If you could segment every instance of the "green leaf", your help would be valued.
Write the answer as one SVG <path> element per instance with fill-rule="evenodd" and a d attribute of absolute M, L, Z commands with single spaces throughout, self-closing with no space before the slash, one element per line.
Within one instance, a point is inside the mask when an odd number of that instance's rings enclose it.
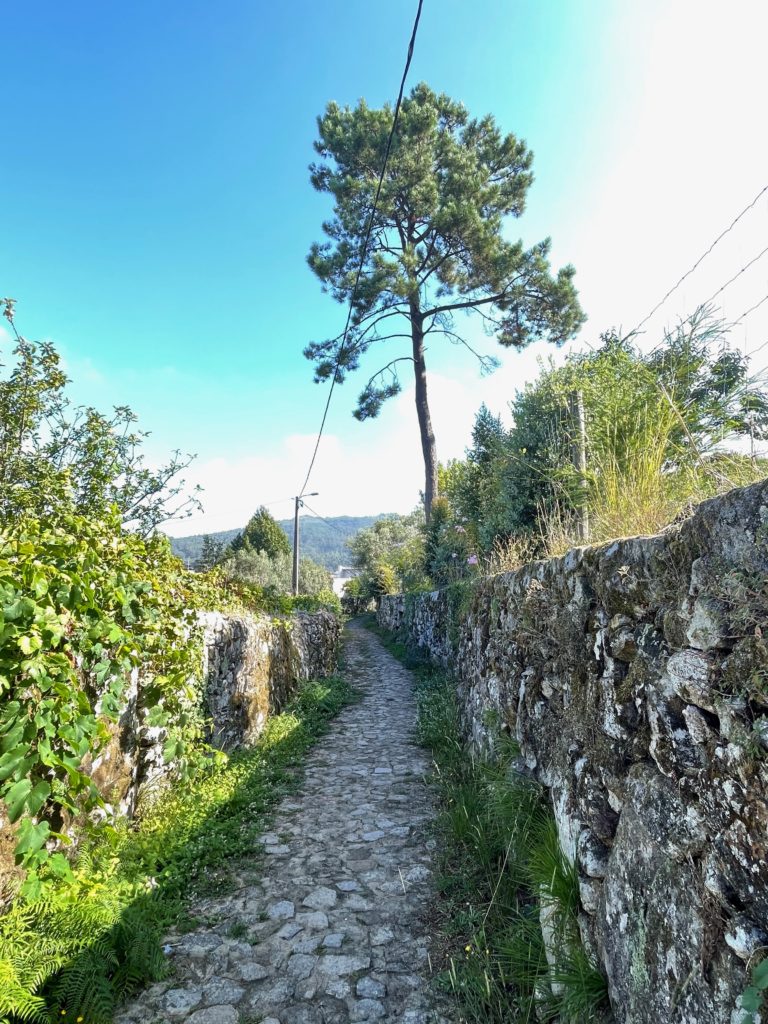
<path fill-rule="evenodd" d="M 23 766 L 30 748 L 26 745 L 15 747 L 0 757 L 0 781 L 4 781 L 14 774 L 20 766 Z"/>
<path fill-rule="evenodd" d="M 765 959 L 755 967 L 752 973 L 752 981 L 754 986 L 758 989 L 762 991 L 768 988 L 768 959 Z"/>
<path fill-rule="evenodd" d="M 71 881 L 74 877 L 70 864 L 66 857 L 61 853 L 56 853 L 51 856 L 47 862 L 48 868 L 55 877 Z"/>
<path fill-rule="evenodd" d="M 23 654 L 29 656 L 40 650 L 42 643 L 40 637 L 35 634 L 25 634 L 18 639 L 17 643 Z"/>
<path fill-rule="evenodd" d="M 24 733 L 25 724 L 23 720 L 12 725 L 5 734 L 0 742 L 0 751 L 4 754 L 10 751 L 17 746 Z"/>
<path fill-rule="evenodd" d="M 16 856 L 25 858 L 30 854 L 41 849 L 50 837 L 50 827 L 47 821 L 34 824 L 27 818 L 22 824 L 19 831 L 19 838 L 15 850 Z"/>
<path fill-rule="evenodd" d="M 43 889 L 43 884 L 39 875 L 35 873 L 29 873 L 20 888 L 20 892 L 23 898 L 30 903 L 34 903 L 41 896 Z"/>
<path fill-rule="evenodd" d="M 160 706 L 156 706 L 149 709 L 146 718 L 146 725 L 150 727 L 163 727 L 167 725 L 170 719 L 170 715 Z"/>
<path fill-rule="evenodd" d="M 167 765 L 184 752 L 184 744 L 178 739 L 171 739 L 163 746 L 163 755 L 164 761 Z"/>
<path fill-rule="evenodd" d="M 741 1008 L 751 1013 L 757 1012 L 761 1009 L 762 1000 L 759 992 L 755 987 L 749 986 L 741 996 Z"/>
<path fill-rule="evenodd" d="M 8 812 L 8 816 L 11 823 L 16 822 L 22 814 L 25 808 L 26 800 L 32 789 L 32 783 L 27 779 L 22 779 L 11 786 L 4 795 L 4 798 Z"/>
<path fill-rule="evenodd" d="M 27 809 L 27 813 L 33 816 L 37 814 L 49 797 L 51 793 L 51 787 L 46 781 L 39 781 L 33 788 L 26 801 Z"/>

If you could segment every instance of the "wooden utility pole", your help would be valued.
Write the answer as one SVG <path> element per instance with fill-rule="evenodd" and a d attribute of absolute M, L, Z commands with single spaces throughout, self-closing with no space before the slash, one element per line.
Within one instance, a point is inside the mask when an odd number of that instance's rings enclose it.
<path fill-rule="evenodd" d="M 583 543 L 589 543 L 589 523 L 588 500 L 586 446 L 586 422 L 583 397 L 583 392 L 579 389 L 572 394 L 572 415 L 576 428 L 576 435 L 573 447 L 573 461 L 580 480 L 577 514 L 577 525 L 579 540 Z"/>
<path fill-rule="evenodd" d="M 293 540 L 293 561 L 292 584 L 292 592 L 295 597 L 299 592 L 299 564 L 300 542 L 300 509 L 303 505 L 302 498 L 306 496 L 317 496 L 319 492 L 313 492 L 309 494 L 303 494 L 295 497 L 294 533 Z"/>

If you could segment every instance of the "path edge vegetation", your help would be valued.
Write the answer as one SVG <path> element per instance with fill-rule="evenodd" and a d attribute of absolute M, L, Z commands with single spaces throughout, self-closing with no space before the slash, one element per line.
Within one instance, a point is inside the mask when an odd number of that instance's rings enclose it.
<path fill-rule="evenodd" d="M 326 732 L 331 720 L 357 696 L 352 687 L 338 674 L 325 680 L 304 682 L 283 712 L 270 718 L 257 744 L 201 766 L 183 788 L 167 790 L 138 820 L 95 829 L 84 838 L 67 879 L 49 887 L 33 902 L 20 897 L 0 920 L 0 1024 L 61 1020 L 108 1024 L 116 1007 L 145 984 L 165 978 L 172 968 L 161 947 L 163 936 L 169 929 L 188 930 L 198 922 L 189 913 L 194 899 L 227 891 L 233 883 L 240 859 L 248 858 L 248 871 L 258 871 L 253 849 L 279 799 L 299 784 L 304 753 Z"/>
<path fill-rule="evenodd" d="M 435 907 L 439 971 L 436 984 L 454 997 L 464 1020 L 477 1024 L 505 1024 L 557 1020 L 563 1024 L 586 1024 L 610 1019 L 606 980 L 582 943 L 578 926 L 579 874 L 560 849 L 554 816 L 541 787 L 518 770 L 516 745 L 500 735 L 493 760 L 475 758 L 464 745 L 455 690 L 451 677 L 377 625 L 373 614 L 360 620 L 414 676 L 417 711 L 417 738 L 433 755 L 432 779 L 438 795 L 436 879 L 439 897 Z M 545 949 L 543 930 L 549 938 Z"/>

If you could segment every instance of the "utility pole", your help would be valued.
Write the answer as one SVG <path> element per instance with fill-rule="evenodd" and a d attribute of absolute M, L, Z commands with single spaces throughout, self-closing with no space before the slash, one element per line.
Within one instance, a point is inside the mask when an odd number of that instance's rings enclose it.
<path fill-rule="evenodd" d="M 294 596 L 297 596 L 299 592 L 299 563 L 300 541 L 300 509 L 303 505 L 302 498 L 308 496 L 317 496 L 319 492 L 314 492 L 307 494 L 303 494 L 295 497 L 294 533 L 293 544 L 293 558 L 292 591 Z"/>
<path fill-rule="evenodd" d="M 580 481 L 580 497 L 577 514 L 577 524 L 579 539 L 582 543 L 589 543 L 589 523 L 587 477 L 586 442 L 586 422 L 583 398 L 583 392 L 579 389 L 572 394 L 572 413 L 576 426 L 576 438 L 574 446 L 574 465 L 578 472 Z"/>

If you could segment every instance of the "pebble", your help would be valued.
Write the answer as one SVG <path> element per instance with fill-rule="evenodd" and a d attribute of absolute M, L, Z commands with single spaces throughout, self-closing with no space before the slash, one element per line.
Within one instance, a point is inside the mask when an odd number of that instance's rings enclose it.
<path fill-rule="evenodd" d="M 234 1006 L 228 1005 L 215 1005 L 197 1011 L 187 1018 L 187 1024 L 239 1024 L 240 1017 Z"/>
<path fill-rule="evenodd" d="M 383 983 L 369 976 L 364 976 L 358 980 L 356 987 L 356 992 L 359 997 L 370 999 L 382 999 L 386 993 L 386 988 Z"/>
<path fill-rule="evenodd" d="M 272 920 L 287 919 L 293 918 L 295 913 L 295 904 L 287 900 L 281 900 L 267 907 L 266 913 L 268 918 Z"/>
<path fill-rule="evenodd" d="M 331 888 L 324 886 L 320 886 L 308 895 L 303 901 L 302 905 L 317 910 L 327 910 L 331 908 L 336 904 L 338 897 L 337 893 Z"/>

